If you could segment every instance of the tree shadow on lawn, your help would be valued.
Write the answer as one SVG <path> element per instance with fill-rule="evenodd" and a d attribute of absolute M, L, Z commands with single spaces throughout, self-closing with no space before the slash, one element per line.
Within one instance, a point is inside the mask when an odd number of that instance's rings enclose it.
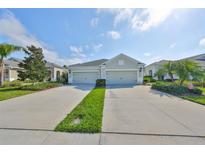
<path fill-rule="evenodd" d="M 0 88 L 0 92 L 8 92 L 16 90 L 22 90 L 19 88 Z"/>

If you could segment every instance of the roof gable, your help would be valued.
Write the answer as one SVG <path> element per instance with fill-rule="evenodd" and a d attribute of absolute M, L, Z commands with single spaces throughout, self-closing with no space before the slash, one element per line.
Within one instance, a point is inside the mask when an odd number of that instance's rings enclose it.
<path fill-rule="evenodd" d="M 120 54 L 105 62 L 104 64 L 108 64 L 115 60 L 119 58 L 125 58 L 133 62 L 134 63 L 138 64 L 142 64 L 145 65 L 145 64 L 137 60 L 122 53 Z"/>

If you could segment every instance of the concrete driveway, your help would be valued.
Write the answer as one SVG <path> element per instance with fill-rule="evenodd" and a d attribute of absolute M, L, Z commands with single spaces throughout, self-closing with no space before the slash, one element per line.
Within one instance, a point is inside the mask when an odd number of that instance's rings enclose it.
<path fill-rule="evenodd" d="M 60 121 L 63 120 L 66 115 L 80 102 L 93 87 L 92 85 L 83 85 L 79 86 L 77 85 L 75 86 L 65 86 L 48 90 L 43 91 L 15 98 L 3 101 L 0 101 L 0 129 L 4 128 L 17 129 L 27 129 L 48 130 L 53 130 Z"/>
<path fill-rule="evenodd" d="M 188 143 L 194 144 L 201 143 L 205 144 L 205 107 L 201 105 L 188 101 L 163 93 L 151 89 L 147 86 L 122 86 L 120 87 L 108 87 L 106 93 L 104 111 L 103 124 L 103 128 L 102 130 L 104 134 L 101 138 L 109 144 L 151 144 L 159 144 L 163 143 L 168 144 L 179 143 L 178 140 L 184 141 L 184 144 Z"/>

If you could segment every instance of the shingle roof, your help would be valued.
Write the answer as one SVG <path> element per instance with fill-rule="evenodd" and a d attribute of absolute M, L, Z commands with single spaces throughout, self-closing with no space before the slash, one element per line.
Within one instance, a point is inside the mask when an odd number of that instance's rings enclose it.
<path fill-rule="evenodd" d="M 109 60 L 107 59 L 98 59 L 100 60 L 96 60 L 83 63 L 73 64 L 75 65 L 71 65 L 68 67 L 72 67 L 85 66 L 98 66 L 104 63 L 105 62 Z"/>
<path fill-rule="evenodd" d="M 193 60 L 199 63 L 200 65 L 205 66 L 205 54 L 199 54 L 201 55 L 197 55 L 185 58 L 177 60 L 175 61 L 186 60 Z M 160 60 L 162 61 L 155 62 L 150 64 L 145 67 L 147 67 L 151 65 L 161 65 L 169 61 L 167 60 Z M 173 61 L 175 60 L 170 60 Z"/>
<path fill-rule="evenodd" d="M 146 67 L 153 65 L 162 65 L 168 62 L 168 60 L 162 60 L 155 62 L 148 65 Z"/>
<path fill-rule="evenodd" d="M 64 69 L 63 67 L 57 64 L 50 62 L 46 61 L 46 67 L 54 67 Z"/>
<path fill-rule="evenodd" d="M 205 61 L 205 54 L 202 54 L 198 55 L 185 58 L 183 59 L 192 60 L 201 61 Z"/>
<path fill-rule="evenodd" d="M 14 57 L 4 60 L 4 63 L 5 67 L 19 68 L 18 64 L 21 62 L 22 62 L 22 60 L 17 58 L 12 58 Z M 46 67 L 54 67 L 64 69 L 63 67 L 57 64 L 50 62 L 46 61 Z"/>
<path fill-rule="evenodd" d="M 7 67 L 15 68 L 19 68 L 18 64 L 21 62 L 17 61 L 16 61 L 8 59 L 6 60 L 4 60 L 4 66 Z"/>

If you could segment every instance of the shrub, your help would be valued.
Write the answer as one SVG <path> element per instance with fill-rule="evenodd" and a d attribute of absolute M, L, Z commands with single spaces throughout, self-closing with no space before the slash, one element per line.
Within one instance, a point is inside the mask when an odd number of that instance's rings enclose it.
<path fill-rule="evenodd" d="M 202 95 L 203 92 L 201 92 L 203 91 L 197 88 L 193 88 L 195 89 L 189 89 L 189 92 L 194 94 L 201 95 Z"/>
<path fill-rule="evenodd" d="M 157 90 L 169 93 L 175 95 L 183 95 L 191 93 L 194 94 L 200 95 L 202 94 L 202 90 L 201 90 L 197 88 L 191 89 L 186 88 L 188 87 L 176 85 L 175 84 L 159 83 L 155 83 L 157 84 L 153 84 L 151 88 L 153 89 L 157 89 Z"/>
<path fill-rule="evenodd" d="M 58 78 L 57 77 L 57 82 L 65 84 L 69 83 L 68 82 L 68 73 L 63 72 L 61 76 Z"/>
<path fill-rule="evenodd" d="M 143 83 L 156 82 L 156 80 L 151 77 L 153 76 L 144 76 L 143 81 L 145 82 Z"/>
<path fill-rule="evenodd" d="M 105 87 L 106 85 L 106 80 L 104 79 L 97 79 L 96 82 L 96 87 Z"/>
<path fill-rule="evenodd" d="M 31 90 L 36 91 L 41 90 L 48 89 L 60 86 L 61 84 L 54 82 L 42 82 L 40 83 L 35 83 L 30 85 L 26 85 L 19 88 L 22 90 Z"/>
<path fill-rule="evenodd" d="M 9 82 L 11 81 L 5 81 L 3 85 L 3 87 L 20 87 L 23 83 L 23 82 L 18 80 L 14 80 L 14 81 Z"/>

